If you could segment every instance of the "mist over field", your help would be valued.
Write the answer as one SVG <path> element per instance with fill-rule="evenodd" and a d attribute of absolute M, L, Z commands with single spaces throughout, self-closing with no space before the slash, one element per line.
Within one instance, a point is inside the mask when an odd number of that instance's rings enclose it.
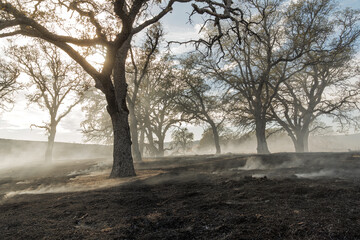
<path fill-rule="evenodd" d="M 332 239 L 360 239 L 360 50 L 360 2 L 348 0 L 177 0 L 165 1 L 141 0 L 87 1 L 67 0 L 58 1 L 46 0 L 0 0 L 0 135 L 0 239 Z M 20 139 L 41 139 L 45 141 L 15 140 Z"/>
<path fill-rule="evenodd" d="M 309 137 L 309 152 L 337 152 L 360 151 L 360 134 L 354 134 L 342 135 L 317 135 Z M 252 136 L 243 140 L 231 141 L 226 144 L 221 144 L 222 149 L 224 153 L 256 153 L 256 136 Z M 280 133 L 269 137 L 268 142 L 269 148 L 272 153 L 285 152 L 295 152 L 294 146 L 290 139 L 286 134 Z M 215 148 L 211 145 L 199 146 L 199 141 L 195 141 L 191 149 L 187 154 L 210 154 L 215 152 Z M 170 155 L 174 154 L 170 151 L 166 153 Z"/>
<path fill-rule="evenodd" d="M 0 168 L 12 167 L 19 167 L 23 164 L 29 165 L 34 164 L 44 164 L 44 154 L 47 143 L 38 141 L 25 141 L 4 139 L 0 139 Z M 53 155 L 54 162 L 70 162 L 74 160 L 82 160 L 100 158 L 112 158 L 112 146 L 105 145 L 89 144 L 59 143 L 55 143 Z M 330 135 L 310 136 L 309 140 L 310 152 L 337 152 L 360 151 L 360 134 L 350 134 L 348 135 Z M 236 154 L 247 153 L 256 153 L 256 138 L 253 136 L 242 142 L 237 141 L 231 142 L 226 145 L 221 145 L 224 153 L 232 153 Z M 270 150 L 274 153 L 281 152 L 294 152 L 294 147 L 289 138 L 284 134 L 278 134 L 270 137 L 268 140 Z M 186 155 L 207 154 L 213 154 L 216 150 L 211 144 L 203 147 L 199 147 L 199 141 L 195 141 L 190 150 L 185 153 Z M 179 153 L 174 153 L 174 150 L 169 150 L 165 152 L 165 156 L 179 155 Z M 170 146 L 171 143 L 166 144 Z M 151 156 L 144 156 L 148 158 Z"/>
<path fill-rule="evenodd" d="M 0 168 L 8 167 L 12 165 L 18 167 L 24 164 L 45 164 L 44 158 L 47 142 L 33 141 L 10 140 L 8 139 L 0 139 L 0 153 L 1 157 L 0 162 Z M 95 158 L 106 158 L 111 157 L 112 146 L 89 144 L 57 143 L 55 144 L 53 155 L 55 162 L 65 161 L 80 160 Z"/>

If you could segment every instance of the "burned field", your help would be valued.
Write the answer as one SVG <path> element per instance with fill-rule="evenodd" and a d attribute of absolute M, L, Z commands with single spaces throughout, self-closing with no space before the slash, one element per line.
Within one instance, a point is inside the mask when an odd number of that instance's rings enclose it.
<path fill-rule="evenodd" d="M 356 153 L 313 153 L 301 154 L 286 153 L 267 155 L 237 155 L 174 157 L 147 160 L 137 166 L 138 177 L 118 180 L 107 178 L 110 168 L 110 163 L 101 159 L 74 162 L 71 166 L 60 164 L 44 169 L 36 174 L 30 169 L 17 169 L 0 174 L 0 239 L 360 239 L 360 155 Z"/>

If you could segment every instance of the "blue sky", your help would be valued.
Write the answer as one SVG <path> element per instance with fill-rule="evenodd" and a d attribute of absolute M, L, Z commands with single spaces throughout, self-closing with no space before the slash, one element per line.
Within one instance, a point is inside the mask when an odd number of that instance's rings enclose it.
<path fill-rule="evenodd" d="M 342 0 L 338 1 L 340 2 L 340 4 L 346 7 L 359 8 L 360 8 L 360 0 L 344 0 L 340 1 Z"/>
<path fill-rule="evenodd" d="M 31 105 L 27 105 L 26 101 L 23 95 L 19 94 L 16 100 L 16 104 L 11 112 L 0 112 L 0 138 L 31 140 L 47 140 L 45 133 L 39 129 L 30 129 L 30 124 L 40 124 L 47 119 L 47 114 L 40 110 L 35 104 Z M 199 27 L 195 24 L 201 22 L 201 17 L 198 16 L 194 18 L 194 24 L 192 25 L 188 23 L 188 16 L 191 12 L 191 6 L 188 4 L 184 4 L 176 3 L 173 12 L 165 17 L 162 21 L 168 40 L 174 40 L 181 41 L 196 37 Z M 59 124 L 56 139 L 56 141 L 73 142 L 82 142 L 82 138 L 80 126 L 80 122 L 84 119 L 80 106 L 76 108 Z M 360 9 L 360 0 L 344 0 L 339 2 L 341 7 L 347 7 Z M 196 140 L 201 137 L 202 129 L 201 127 L 192 127 L 188 126 L 189 130 L 194 132 Z M 174 46 L 173 53 L 179 53 L 184 51 L 185 46 Z M 170 141 L 169 137 L 165 140 Z"/>

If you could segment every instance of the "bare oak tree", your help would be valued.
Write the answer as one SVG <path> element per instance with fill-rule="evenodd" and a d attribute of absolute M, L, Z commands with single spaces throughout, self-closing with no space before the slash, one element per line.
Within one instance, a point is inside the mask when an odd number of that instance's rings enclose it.
<path fill-rule="evenodd" d="M 185 155 L 186 151 L 190 150 L 191 146 L 193 142 L 194 134 L 187 129 L 188 128 L 183 128 L 179 127 L 179 128 L 174 130 L 172 134 L 172 144 L 171 142 L 172 148 L 173 148 L 177 150 L 179 152 L 180 150 L 183 155 L 184 153 Z"/>
<path fill-rule="evenodd" d="M 19 63 L 19 68 L 30 77 L 30 82 L 27 86 L 29 90 L 35 85 L 35 91 L 26 94 L 29 101 L 38 105 L 41 109 L 45 109 L 49 115 L 49 120 L 42 125 L 34 124 L 32 126 L 45 129 L 48 135 L 48 142 L 45 154 L 45 161 L 52 161 L 52 155 L 55 138 L 58 125 L 63 118 L 68 115 L 75 106 L 81 102 L 85 93 L 89 87 L 89 81 L 87 81 L 87 74 L 77 65 L 72 61 L 66 61 L 59 50 L 54 46 L 41 42 L 39 45 L 41 50 L 33 46 L 19 47 L 14 47 L 11 49 L 12 55 L 16 62 Z"/>
<path fill-rule="evenodd" d="M 129 92 L 127 97 L 127 101 L 129 109 L 130 123 L 130 128 L 132 140 L 132 150 L 134 161 L 140 162 L 142 159 L 141 153 L 139 145 L 139 137 L 138 118 L 139 110 L 136 114 L 136 108 L 139 103 L 138 96 L 141 89 L 142 83 L 144 79 L 151 74 L 151 70 L 149 70 L 152 66 L 152 62 L 154 61 L 159 49 L 159 46 L 163 36 L 163 31 L 162 27 L 159 23 L 155 23 L 149 28 L 146 33 L 146 40 L 140 48 L 133 47 L 130 49 L 131 65 L 130 69 L 128 70 L 129 88 Z"/>
<path fill-rule="evenodd" d="M 13 94 L 19 87 L 16 81 L 19 75 L 19 70 L 11 64 L 8 62 L 2 59 L 0 59 L 0 108 L 8 111 L 9 107 L 7 104 L 12 104 L 13 102 Z"/>
<path fill-rule="evenodd" d="M 128 53 L 133 36 L 160 19 L 172 10 L 174 2 L 187 2 L 191 0 L 171 0 L 167 2 L 147 0 L 137 0 L 129 1 L 117 0 L 113 2 L 81 1 L 64 0 L 56 1 L 10 1 L 0 0 L 0 37 L 7 37 L 20 34 L 31 37 L 40 38 L 53 44 L 62 49 L 72 58 L 94 79 L 96 88 L 100 89 L 106 97 L 107 104 L 107 110 L 112 120 L 114 136 L 114 159 L 111 177 L 123 177 L 135 175 L 131 153 L 131 140 L 128 119 L 129 111 L 126 104 L 127 88 L 125 66 Z M 100 45 L 105 53 L 105 60 L 100 67 L 91 64 L 85 57 Z M 157 5 L 158 12 L 154 13 L 148 12 L 151 10 L 150 5 Z"/>
<path fill-rule="evenodd" d="M 224 122 L 225 118 L 224 111 L 222 111 L 224 103 L 224 99 L 221 95 L 220 89 L 215 89 L 211 87 L 209 80 L 204 76 L 200 70 L 197 70 L 197 63 L 201 60 L 194 55 L 191 55 L 186 58 L 181 60 L 178 76 L 179 92 L 175 97 L 176 104 L 178 109 L 188 121 L 195 121 L 195 123 L 205 123 L 209 124 L 213 134 L 214 143 L 217 155 L 221 153 L 220 140 L 218 128 Z"/>
<path fill-rule="evenodd" d="M 179 113 L 176 108 L 175 98 L 179 92 L 179 87 L 176 83 L 176 76 L 174 72 L 175 66 L 170 55 L 165 55 L 153 65 L 152 70 L 147 75 L 143 82 L 142 90 L 139 97 L 139 121 L 146 136 L 147 140 L 147 144 L 145 144 L 151 155 L 160 156 L 164 156 L 165 147 L 164 143 L 166 135 L 170 129 L 178 122 L 182 121 L 181 115 Z"/>
<path fill-rule="evenodd" d="M 360 74 L 359 69 L 359 62 L 354 59 L 360 35 L 359 16 L 359 12 L 352 10 L 345 10 L 341 12 L 332 10 L 326 17 L 325 15 L 322 23 L 327 30 L 319 34 L 321 37 L 311 44 L 312 51 L 304 55 L 297 64 L 306 64 L 303 70 L 295 74 L 286 82 L 281 86 L 271 109 L 274 118 L 286 131 L 293 141 L 296 152 L 308 152 L 308 141 L 309 133 L 318 128 L 323 127 L 313 123 L 321 116 L 324 115 L 333 116 L 341 121 L 347 120 L 354 116 L 354 109 L 357 109 L 359 90 L 354 78 Z M 323 4 L 330 4 L 330 2 L 326 2 Z"/>
<path fill-rule="evenodd" d="M 83 105 L 82 109 L 85 114 L 85 120 L 81 122 L 82 131 L 85 141 L 90 142 L 94 142 L 109 145 L 113 144 L 113 135 L 111 119 L 107 113 L 106 108 L 107 103 L 105 98 L 97 88 L 91 88 L 84 99 L 85 104 Z"/>
<path fill-rule="evenodd" d="M 208 73 L 219 80 L 225 83 L 230 88 L 229 92 L 235 98 L 241 100 L 234 108 L 241 111 L 240 115 L 246 115 L 248 120 L 255 126 L 258 153 L 270 153 L 266 141 L 266 126 L 269 119 L 270 106 L 276 95 L 281 85 L 293 74 L 300 69 L 294 62 L 306 53 L 309 49 L 309 43 L 316 39 L 318 31 L 321 31 L 320 24 L 322 18 L 328 11 L 325 5 L 318 4 L 314 1 L 305 1 L 312 6 L 310 13 L 307 8 L 302 8 L 297 12 L 293 12 L 298 16 L 302 16 L 302 22 L 294 21 L 285 14 L 292 8 L 294 3 L 287 5 L 284 1 L 278 0 L 272 0 L 270 1 L 248 1 L 247 7 L 250 14 L 248 22 L 257 22 L 240 31 L 244 31 L 242 41 L 243 42 L 239 42 L 238 35 L 230 36 L 225 38 L 218 47 L 221 51 L 220 57 L 208 62 L 204 67 L 208 69 Z M 230 24 L 226 27 L 231 29 L 237 27 Z M 254 34 L 245 34 L 250 30 Z"/>

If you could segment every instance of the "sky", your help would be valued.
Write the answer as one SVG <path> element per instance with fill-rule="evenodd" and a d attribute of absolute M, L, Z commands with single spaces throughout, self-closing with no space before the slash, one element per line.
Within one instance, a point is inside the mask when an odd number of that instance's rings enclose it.
<path fill-rule="evenodd" d="M 29 105 L 26 100 L 24 94 L 27 90 L 22 90 L 16 95 L 15 104 L 10 112 L 0 111 L 0 138 L 13 139 L 28 140 L 47 141 L 47 136 L 43 130 L 35 128 L 30 128 L 31 124 L 40 124 L 48 119 L 48 115 L 35 104 Z M 191 12 L 191 5 L 176 3 L 173 11 L 162 19 L 162 21 L 166 35 L 166 39 L 172 41 L 183 41 L 196 38 L 199 27 L 199 23 L 201 23 L 201 17 L 198 16 L 193 19 L 193 24 L 188 23 L 188 17 Z M 76 106 L 70 114 L 65 117 L 59 124 L 57 129 L 57 133 L 55 141 L 62 142 L 85 143 L 81 131 L 80 123 L 84 120 L 84 114 L 81 110 L 81 106 Z M 360 0 L 344 0 L 340 1 L 340 6 L 360 9 Z M 200 139 L 203 130 L 202 127 L 187 126 L 189 131 L 193 132 L 196 140 Z M 172 53 L 177 54 L 186 51 L 186 46 L 172 45 Z M 171 141 L 170 136 L 167 136 L 166 141 Z"/>

